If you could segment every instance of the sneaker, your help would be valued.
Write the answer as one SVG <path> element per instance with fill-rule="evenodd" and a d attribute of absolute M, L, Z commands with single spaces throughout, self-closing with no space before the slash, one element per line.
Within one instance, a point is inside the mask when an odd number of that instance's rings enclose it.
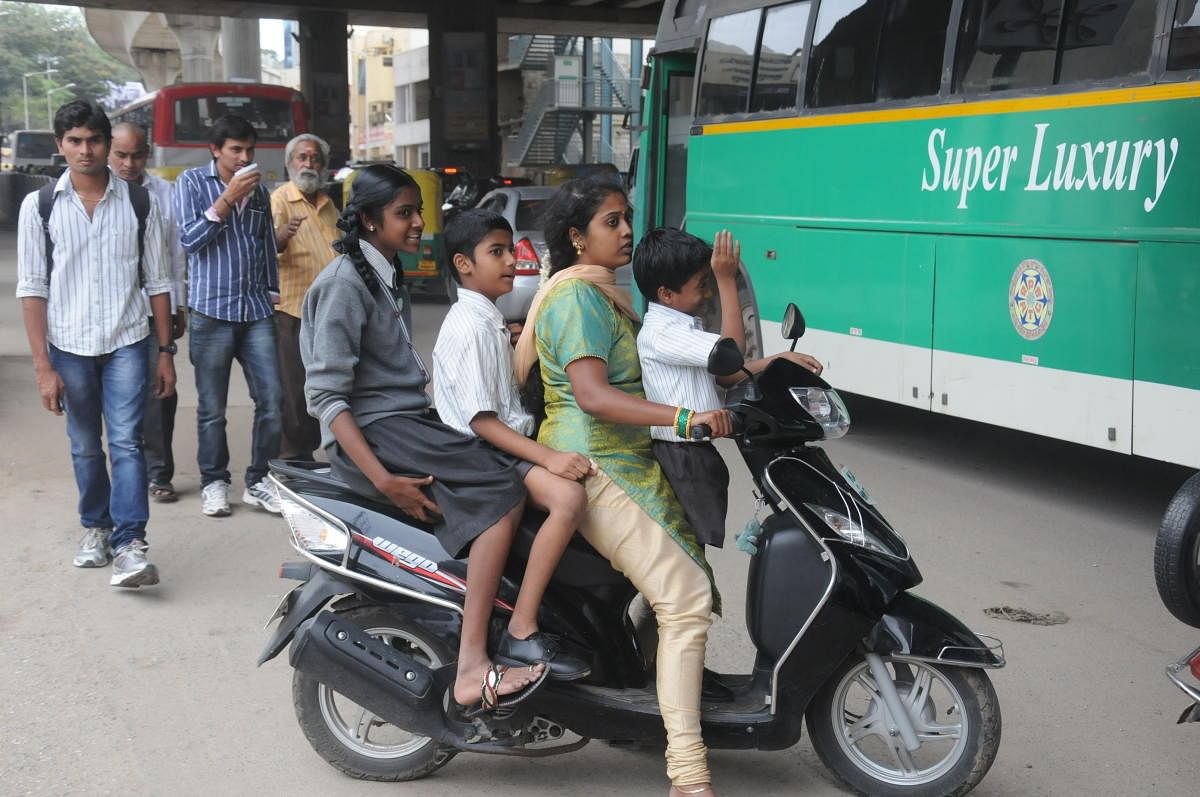
<path fill-rule="evenodd" d="M 82 568 L 94 568 L 106 566 L 110 560 L 109 541 L 112 530 L 103 528 L 87 528 L 81 542 L 73 561 L 74 566 Z"/>
<path fill-rule="evenodd" d="M 142 540 L 136 539 L 127 543 L 114 552 L 113 564 L 110 585 L 118 587 L 133 588 L 153 585 L 159 583 L 159 577 L 157 567 L 149 562 L 146 555 L 149 546 Z"/>
<path fill-rule="evenodd" d="M 229 516 L 231 511 L 228 499 L 229 482 L 215 481 L 204 486 L 201 491 L 202 511 L 205 516 L 220 517 Z"/>
<path fill-rule="evenodd" d="M 267 481 L 263 479 L 253 485 L 247 487 L 242 498 L 243 503 L 261 508 L 272 513 L 280 514 L 281 510 L 278 497 Z"/>

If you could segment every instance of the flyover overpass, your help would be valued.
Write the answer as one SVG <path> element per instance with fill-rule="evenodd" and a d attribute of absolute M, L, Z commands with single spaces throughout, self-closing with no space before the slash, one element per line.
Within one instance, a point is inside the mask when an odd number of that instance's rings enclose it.
<path fill-rule="evenodd" d="M 654 38 L 664 0 L 422 0 L 348 0 L 343 3 L 320 0 L 210 0 L 203 5 L 205 15 L 246 19 L 269 18 L 292 19 L 298 21 L 301 89 L 311 106 L 312 130 L 330 142 L 332 162 L 344 161 L 349 155 L 349 86 L 346 27 L 353 24 L 424 28 L 430 31 L 430 111 L 431 157 L 434 163 L 456 163 L 482 175 L 500 172 L 501 150 L 497 120 L 497 36 L 501 33 L 570 34 L 588 36 Z M 172 30 L 205 25 L 194 0 L 82 0 L 80 8 L 162 13 Z M 211 29 L 208 36 L 180 36 L 181 61 L 214 57 Z M 222 60 L 244 58 L 243 48 L 252 46 L 257 54 L 258 41 L 249 42 L 244 35 L 226 40 L 240 43 L 240 50 L 227 46 Z M 148 46 L 146 58 L 155 58 L 163 76 L 175 67 L 170 55 Z M 137 33 L 117 31 L 112 38 L 129 46 Z M 161 31 L 151 33 L 161 41 Z"/>

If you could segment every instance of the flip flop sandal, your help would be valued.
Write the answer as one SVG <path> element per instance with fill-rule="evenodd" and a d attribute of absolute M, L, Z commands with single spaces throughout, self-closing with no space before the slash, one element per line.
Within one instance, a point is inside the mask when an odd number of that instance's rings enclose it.
<path fill-rule="evenodd" d="M 167 503 L 174 502 L 178 497 L 176 491 L 170 483 L 151 483 L 149 486 L 149 495 L 151 499 L 159 503 Z"/>
<path fill-rule="evenodd" d="M 457 712 L 463 719 L 470 719 L 485 713 L 498 713 L 498 710 L 513 707 L 528 698 L 544 684 L 549 674 L 549 667 L 544 667 L 540 676 L 521 690 L 508 695 L 500 695 L 498 691 L 504 677 L 512 668 L 505 665 L 493 664 L 485 673 L 481 683 L 481 702 L 472 706 L 464 706 L 454 701 Z M 531 670 L 534 665 L 529 665 Z"/>

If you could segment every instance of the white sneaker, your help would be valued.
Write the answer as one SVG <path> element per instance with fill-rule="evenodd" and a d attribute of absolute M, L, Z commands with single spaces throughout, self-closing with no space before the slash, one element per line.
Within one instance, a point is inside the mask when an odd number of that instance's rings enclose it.
<path fill-rule="evenodd" d="M 228 499 L 229 482 L 215 481 L 204 486 L 201 491 L 202 511 L 204 515 L 212 517 L 222 517 L 229 516 L 231 511 Z"/>
<path fill-rule="evenodd" d="M 243 503 L 261 508 L 272 513 L 280 514 L 281 510 L 278 498 L 274 490 L 265 479 L 264 479 L 246 488 L 242 498 Z"/>

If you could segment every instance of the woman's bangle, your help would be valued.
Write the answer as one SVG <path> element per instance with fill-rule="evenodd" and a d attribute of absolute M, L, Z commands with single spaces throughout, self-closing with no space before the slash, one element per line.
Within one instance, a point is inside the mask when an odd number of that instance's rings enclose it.
<path fill-rule="evenodd" d="M 692 410 L 681 407 L 677 410 L 675 428 L 677 435 L 682 438 L 686 439 L 687 431 L 690 425 L 690 421 L 692 414 Z"/>
<path fill-rule="evenodd" d="M 684 434 L 681 436 L 686 440 L 690 440 L 691 436 L 692 426 L 695 414 L 689 412 L 685 425 Z"/>

